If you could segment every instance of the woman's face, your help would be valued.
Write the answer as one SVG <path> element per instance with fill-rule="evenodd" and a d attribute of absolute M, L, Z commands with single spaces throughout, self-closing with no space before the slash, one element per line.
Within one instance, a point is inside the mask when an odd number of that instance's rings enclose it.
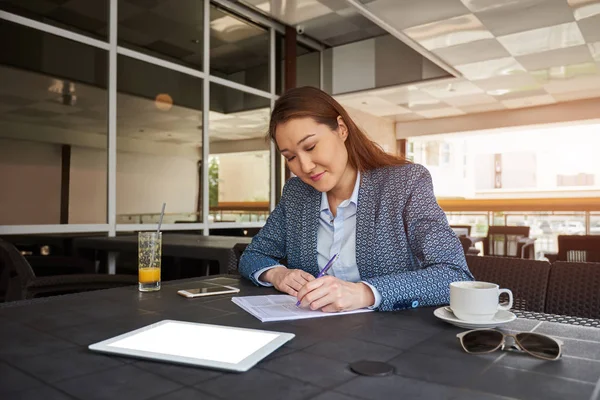
<path fill-rule="evenodd" d="M 293 119 L 277 126 L 275 137 L 277 146 L 286 159 L 289 169 L 303 181 L 321 192 L 327 192 L 336 187 L 347 168 L 348 162 L 348 153 L 344 143 L 348 134 L 348 130 L 341 117 L 338 117 L 338 126 L 337 130 L 332 130 L 326 125 L 318 123 L 310 117 Z"/>

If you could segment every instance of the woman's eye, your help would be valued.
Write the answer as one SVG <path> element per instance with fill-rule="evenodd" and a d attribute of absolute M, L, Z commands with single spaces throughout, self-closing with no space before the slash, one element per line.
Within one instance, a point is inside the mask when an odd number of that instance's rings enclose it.
<path fill-rule="evenodd" d="M 293 156 L 286 159 L 288 160 L 286 161 L 291 162 L 294 158 L 295 160 L 295 156 Z"/>
<path fill-rule="evenodd" d="M 317 145 L 313 145 L 312 147 L 306 149 L 306 151 L 312 151 L 315 147 Z"/>

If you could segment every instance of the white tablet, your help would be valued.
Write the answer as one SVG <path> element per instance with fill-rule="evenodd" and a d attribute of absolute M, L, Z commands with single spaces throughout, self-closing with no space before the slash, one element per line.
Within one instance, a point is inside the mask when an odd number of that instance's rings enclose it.
<path fill-rule="evenodd" d="M 241 372 L 247 371 L 259 361 L 293 338 L 295 334 L 215 325 L 169 320 L 164 320 L 139 329 L 90 345 L 89 349 L 93 351 L 196 366 Z"/>

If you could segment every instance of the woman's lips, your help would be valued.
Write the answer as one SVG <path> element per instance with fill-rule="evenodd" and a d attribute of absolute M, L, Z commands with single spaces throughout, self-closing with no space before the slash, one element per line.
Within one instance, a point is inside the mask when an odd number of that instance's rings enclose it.
<path fill-rule="evenodd" d="M 322 172 L 322 173 L 310 176 L 313 181 L 317 181 L 321 179 L 325 172 Z"/>

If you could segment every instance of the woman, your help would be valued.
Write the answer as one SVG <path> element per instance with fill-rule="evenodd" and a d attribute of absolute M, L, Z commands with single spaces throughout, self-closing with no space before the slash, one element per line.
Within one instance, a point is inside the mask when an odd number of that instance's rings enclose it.
<path fill-rule="evenodd" d="M 288 91 L 276 101 L 270 122 L 269 135 L 287 161 L 288 168 L 297 176 L 286 182 L 280 202 L 241 257 L 239 268 L 241 274 L 258 285 L 272 286 L 281 291 L 297 297 L 302 307 L 328 312 L 345 311 L 368 307 L 384 311 L 449 303 L 449 284 L 454 281 L 472 280 L 460 243 L 435 200 L 431 178 L 427 170 L 423 167 L 386 153 L 359 129 L 341 105 L 330 96 L 316 88 L 304 87 Z M 336 253 L 339 257 L 324 277 L 315 278 Z M 287 268 L 279 260 L 287 258 Z"/>

